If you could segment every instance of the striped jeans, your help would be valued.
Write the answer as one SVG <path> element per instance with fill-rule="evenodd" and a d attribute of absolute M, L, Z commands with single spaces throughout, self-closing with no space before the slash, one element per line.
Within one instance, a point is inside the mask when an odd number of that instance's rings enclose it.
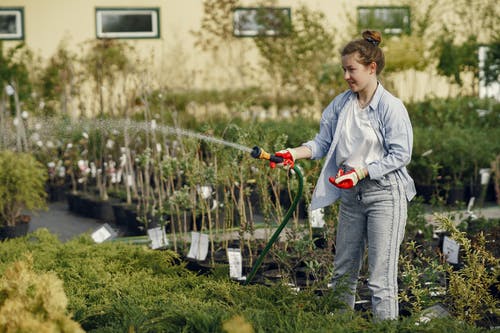
<path fill-rule="evenodd" d="M 346 285 L 348 292 L 344 293 L 343 300 L 350 308 L 354 309 L 356 287 L 366 247 L 368 251 L 368 261 L 369 277 L 368 284 L 372 297 L 372 309 L 375 320 L 396 319 L 398 315 L 398 287 L 397 280 L 399 248 L 403 238 L 407 215 L 407 201 L 402 183 L 394 172 L 378 180 L 364 179 L 351 189 L 342 191 L 336 242 L 336 253 L 334 261 L 334 274 L 332 280 L 333 287 L 343 281 Z"/>

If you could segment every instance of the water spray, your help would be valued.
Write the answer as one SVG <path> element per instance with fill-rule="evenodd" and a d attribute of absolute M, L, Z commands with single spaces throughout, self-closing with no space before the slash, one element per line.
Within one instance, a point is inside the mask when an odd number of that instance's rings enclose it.
<path fill-rule="evenodd" d="M 292 215 L 296 208 L 298 203 L 301 198 L 303 189 L 303 177 L 301 172 L 299 168 L 295 165 L 292 169 L 298 177 L 299 183 L 298 189 L 295 197 L 291 205 L 281 223 L 276 230 L 272 236 L 264 249 L 253 266 L 251 271 L 245 280 L 244 285 L 247 285 L 251 282 L 257 271 L 260 267 L 264 258 L 272 246 L 276 241 Z M 267 160 L 277 163 L 282 163 L 284 158 L 277 156 L 268 153 L 256 145 L 251 152 L 251 156 L 255 158 Z"/>
<path fill-rule="evenodd" d="M 158 125 L 153 126 L 147 123 L 135 122 L 128 120 L 116 121 L 112 122 L 106 121 L 91 121 L 92 128 L 100 130 L 113 130 L 117 128 L 125 128 L 148 131 L 148 130 L 159 131 L 170 134 L 186 136 L 203 140 L 237 149 L 244 152 L 248 152 L 253 158 L 267 160 L 278 164 L 284 161 L 282 157 L 271 154 L 256 146 L 251 148 L 235 143 L 216 138 L 202 134 L 178 128 Z M 295 165 L 292 169 L 298 177 L 299 183 L 298 189 L 295 197 L 291 205 L 281 223 L 272 236 L 261 254 L 256 261 L 244 284 L 246 285 L 250 283 L 261 265 L 264 258 L 272 246 L 276 241 L 295 210 L 302 195 L 303 187 L 303 177 L 299 168 Z M 147 242 L 144 236 L 138 236 L 133 239 L 129 237 L 116 238 L 112 241 L 122 241 L 134 243 L 138 243 Z M 54 124 L 45 123 L 46 126 L 38 125 L 37 132 L 44 128 L 50 133 L 53 131 L 54 126 L 47 126 Z M 72 124 L 66 124 L 66 130 L 70 131 L 74 129 Z M 83 126 L 79 122 L 78 127 Z"/>

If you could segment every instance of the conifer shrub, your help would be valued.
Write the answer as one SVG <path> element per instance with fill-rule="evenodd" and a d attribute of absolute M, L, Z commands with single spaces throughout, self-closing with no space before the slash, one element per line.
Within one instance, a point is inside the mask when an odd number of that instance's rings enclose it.
<path fill-rule="evenodd" d="M 86 332 L 234 332 L 234 323 L 241 323 L 250 332 L 328 332 L 481 332 L 486 330 L 452 318 L 439 318 L 426 323 L 419 323 L 419 314 L 394 321 L 374 323 L 368 313 L 339 311 L 337 293 L 329 292 L 319 295 L 313 289 L 305 289 L 298 292 L 283 283 L 268 286 L 258 284 L 243 286 L 220 274 L 197 274 L 189 270 L 173 251 L 154 251 L 145 246 L 109 242 L 95 244 L 89 236 L 82 236 L 63 243 L 43 228 L 27 236 L 0 243 L 0 274 L 10 281 L 9 267 L 30 253 L 33 259 L 32 272 L 40 277 L 50 271 L 52 277 L 60 279 L 68 300 L 67 310 Z M 50 288 L 60 291 L 61 283 L 45 283 Z M 61 312 L 63 302 L 57 307 Z M 39 309 L 30 308 L 34 313 Z"/>
<path fill-rule="evenodd" d="M 68 300 L 63 288 L 63 281 L 57 277 L 54 273 L 46 272 L 40 274 L 33 269 L 33 258 L 28 255 L 25 260 L 10 264 L 0 280 L 0 332 L 60 332 L 75 333 L 84 332 L 78 323 L 73 320 L 67 311 Z"/>

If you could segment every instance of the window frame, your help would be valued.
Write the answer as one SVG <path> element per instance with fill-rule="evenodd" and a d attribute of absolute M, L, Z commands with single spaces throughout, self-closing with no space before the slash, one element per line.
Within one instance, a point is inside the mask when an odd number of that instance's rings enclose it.
<path fill-rule="evenodd" d="M 259 25 L 255 22 L 251 22 L 251 24 L 256 26 L 255 29 L 238 29 L 237 24 L 238 24 L 237 15 L 238 12 L 251 11 L 265 10 L 280 11 L 287 11 L 286 15 L 288 19 L 288 23 L 291 24 L 291 7 L 271 7 L 268 6 L 264 7 L 237 7 L 233 9 L 233 36 L 241 38 L 248 37 L 275 37 L 286 36 L 290 32 L 286 29 L 283 31 L 277 31 L 273 29 L 266 29 L 263 34 L 259 29 Z"/>
<path fill-rule="evenodd" d="M 382 34 L 389 35 L 399 36 L 404 34 L 411 35 L 411 10 L 410 6 L 358 6 L 357 8 L 358 30 L 368 29 L 379 30 Z M 370 27 L 363 23 L 361 19 L 361 10 L 369 10 L 373 12 L 376 10 L 405 10 L 407 13 L 408 21 L 406 25 L 403 21 L 403 27 L 392 27 L 386 28 L 379 26 L 374 26 Z M 385 23 L 382 19 L 380 23 Z M 397 29 L 400 29 L 400 31 L 393 31 Z M 376 18 L 377 22 L 380 19 Z"/>
<path fill-rule="evenodd" d="M 0 16 L 5 14 L 5 16 L 14 14 L 16 17 L 16 33 L 4 33 L 0 32 L 0 40 L 25 40 L 24 15 L 24 7 L 0 7 Z"/>
<path fill-rule="evenodd" d="M 95 7 L 95 21 L 96 37 L 99 39 L 160 39 L 160 11 L 159 7 Z M 141 14 L 149 12 L 151 16 L 152 30 L 151 32 L 102 32 L 103 26 L 102 18 L 103 14 L 108 14 L 123 15 L 132 13 L 133 11 Z"/>
<path fill-rule="evenodd" d="M 487 55 L 490 50 L 491 45 L 487 44 L 479 44 L 477 52 L 478 57 L 479 77 L 479 89 L 478 94 L 480 98 L 492 98 L 500 102 L 500 84 L 499 80 L 490 82 L 487 85 L 485 78 L 485 66 L 486 66 L 485 62 Z"/>

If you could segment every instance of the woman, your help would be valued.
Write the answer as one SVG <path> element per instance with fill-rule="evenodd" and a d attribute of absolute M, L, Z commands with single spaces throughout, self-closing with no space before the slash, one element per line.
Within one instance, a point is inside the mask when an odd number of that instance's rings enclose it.
<path fill-rule="evenodd" d="M 403 238 L 407 215 L 407 202 L 415 196 L 415 186 L 406 169 L 411 157 L 413 138 L 412 128 L 407 111 L 402 102 L 383 88 L 377 77 L 385 66 L 384 54 L 380 47 L 381 35 L 376 31 L 364 31 L 361 39 L 351 41 L 341 50 L 341 58 L 344 74 L 349 90 L 337 96 L 323 111 L 319 132 L 314 139 L 297 148 L 289 148 L 275 154 L 284 158 L 283 165 L 292 167 L 296 160 L 305 158 L 316 159 L 325 157 L 325 162 L 312 197 L 311 209 L 325 207 L 340 199 L 340 206 L 332 284 L 346 283 L 349 291 L 345 296 L 345 302 L 350 308 L 354 308 L 356 286 L 366 245 L 368 252 L 369 282 L 368 286 L 372 294 L 372 307 L 374 318 L 379 320 L 396 319 L 398 315 L 398 297 L 397 277 L 399 248 Z"/>

